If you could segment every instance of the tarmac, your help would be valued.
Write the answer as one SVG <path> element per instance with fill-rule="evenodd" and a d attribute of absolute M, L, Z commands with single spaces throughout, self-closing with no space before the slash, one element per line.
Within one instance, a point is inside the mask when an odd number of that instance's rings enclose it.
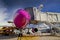
<path fill-rule="evenodd" d="M 14 36 L 0 36 L 0 40 L 21 40 L 19 39 L 24 40 L 60 40 L 60 37 L 54 36 L 31 36 L 27 37 L 29 36 L 24 37 L 20 37 Z"/>

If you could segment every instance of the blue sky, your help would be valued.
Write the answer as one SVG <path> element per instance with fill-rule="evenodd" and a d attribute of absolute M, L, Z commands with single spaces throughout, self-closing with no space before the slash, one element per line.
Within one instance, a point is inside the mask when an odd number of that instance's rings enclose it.
<path fill-rule="evenodd" d="M 60 13 L 60 0 L 0 0 L 0 11 L 1 13 L 0 13 L 0 16 L 1 16 L 0 18 L 2 19 L 0 19 L 0 22 L 4 21 L 3 22 L 8 20 L 12 20 L 12 17 L 13 17 L 14 13 L 15 10 L 19 8 L 25 8 L 25 7 L 34 7 L 35 6 L 35 7 L 38 7 L 40 4 L 43 4 L 44 6 L 42 10 L 43 12 L 46 12 L 47 11 L 47 12 L 59 12 Z M 5 17 L 3 18 L 2 15 Z M 4 15 L 3 15 L 4 14 Z M 1 17 L 2 17 L 2 18 Z"/>
<path fill-rule="evenodd" d="M 16 8 L 20 8 L 31 7 L 35 7 L 33 6 L 37 7 L 41 4 L 45 5 L 43 6 L 45 7 L 41 10 L 45 12 L 45 11 L 54 12 L 60 12 L 60 0 L 6 0 L 2 1 L 4 2 L 8 9 L 8 12 L 10 9 L 10 11 L 15 9 Z"/>

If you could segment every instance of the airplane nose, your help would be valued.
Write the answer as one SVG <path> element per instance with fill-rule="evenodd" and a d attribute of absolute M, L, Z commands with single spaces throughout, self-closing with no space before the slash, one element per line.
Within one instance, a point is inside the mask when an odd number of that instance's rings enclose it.
<path fill-rule="evenodd" d="M 23 28 L 25 28 L 28 23 L 30 19 L 30 16 L 28 12 L 24 10 L 20 9 L 17 11 L 17 14 L 14 19 L 14 22 L 15 26 L 22 29 Z"/>

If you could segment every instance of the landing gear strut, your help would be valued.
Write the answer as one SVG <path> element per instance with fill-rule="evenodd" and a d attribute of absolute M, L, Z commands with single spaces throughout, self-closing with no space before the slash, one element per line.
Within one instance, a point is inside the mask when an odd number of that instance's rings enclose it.
<path fill-rule="evenodd" d="M 19 32 L 18 39 L 16 40 L 21 40 L 22 35 L 23 37 L 22 29 L 20 29 L 20 34 Z"/>

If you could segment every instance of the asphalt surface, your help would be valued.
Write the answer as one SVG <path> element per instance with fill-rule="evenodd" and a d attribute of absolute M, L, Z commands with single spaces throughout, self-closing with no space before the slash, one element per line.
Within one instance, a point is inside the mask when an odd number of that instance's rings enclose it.
<path fill-rule="evenodd" d="M 60 37 L 54 36 L 41 36 L 37 37 L 21 37 L 21 40 L 60 40 Z M 20 38 L 19 36 L 19 38 L 16 36 L 0 36 L 0 40 L 17 40 L 18 39 L 19 40 Z"/>

